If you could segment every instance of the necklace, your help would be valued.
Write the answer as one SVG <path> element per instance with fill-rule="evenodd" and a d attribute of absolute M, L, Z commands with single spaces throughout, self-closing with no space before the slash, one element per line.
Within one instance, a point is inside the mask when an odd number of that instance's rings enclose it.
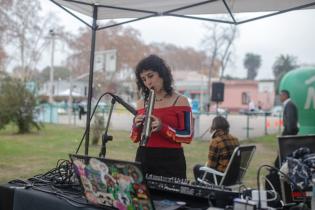
<path fill-rule="evenodd" d="M 155 98 L 155 101 L 158 102 L 165 100 L 163 99 L 167 97 L 166 96 L 165 94 L 163 97 L 159 99 Z"/>

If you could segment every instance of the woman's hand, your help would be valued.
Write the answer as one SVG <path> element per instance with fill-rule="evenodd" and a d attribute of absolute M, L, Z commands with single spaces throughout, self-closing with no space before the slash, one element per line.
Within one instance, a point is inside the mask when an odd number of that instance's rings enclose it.
<path fill-rule="evenodd" d="M 161 120 L 153 115 L 151 116 L 152 118 L 152 125 L 151 123 L 152 132 L 156 132 L 160 131 L 162 127 L 162 123 Z"/>
<path fill-rule="evenodd" d="M 145 115 L 136 115 L 134 119 L 134 123 L 137 128 L 141 127 L 143 124 L 144 123 Z"/>

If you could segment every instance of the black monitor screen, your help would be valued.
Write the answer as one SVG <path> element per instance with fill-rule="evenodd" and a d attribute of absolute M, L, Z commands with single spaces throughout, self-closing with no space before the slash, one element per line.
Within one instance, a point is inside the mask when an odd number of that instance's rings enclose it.
<path fill-rule="evenodd" d="M 315 135 L 307 135 L 303 136 L 284 136 L 278 137 L 279 155 L 279 157 L 282 164 L 286 159 L 287 156 L 292 154 L 295 150 L 300 148 L 301 147 L 306 147 L 310 149 L 311 151 L 311 153 L 315 153 Z"/>

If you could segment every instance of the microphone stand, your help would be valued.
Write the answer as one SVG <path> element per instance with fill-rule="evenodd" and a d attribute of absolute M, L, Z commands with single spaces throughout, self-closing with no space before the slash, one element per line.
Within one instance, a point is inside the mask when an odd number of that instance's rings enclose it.
<path fill-rule="evenodd" d="M 101 149 L 99 155 L 100 158 L 105 158 L 106 152 L 106 144 L 107 142 L 112 140 L 113 138 L 114 137 L 107 134 L 108 133 L 109 125 L 111 117 L 113 110 L 114 105 L 116 101 L 117 100 L 113 97 L 111 101 L 111 105 L 109 113 L 107 120 L 106 127 L 105 126 L 105 131 L 102 137 L 102 144 Z"/>

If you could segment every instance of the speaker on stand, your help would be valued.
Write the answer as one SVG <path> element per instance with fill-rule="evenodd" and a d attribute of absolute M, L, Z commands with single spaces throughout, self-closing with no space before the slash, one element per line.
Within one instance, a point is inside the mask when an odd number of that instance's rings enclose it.
<path fill-rule="evenodd" d="M 216 111 L 218 115 L 218 104 L 219 102 L 223 102 L 224 100 L 224 83 L 222 82 L 213 82 L 212 84 L 212 88 L 211 101 L 216 102 Z"/>

